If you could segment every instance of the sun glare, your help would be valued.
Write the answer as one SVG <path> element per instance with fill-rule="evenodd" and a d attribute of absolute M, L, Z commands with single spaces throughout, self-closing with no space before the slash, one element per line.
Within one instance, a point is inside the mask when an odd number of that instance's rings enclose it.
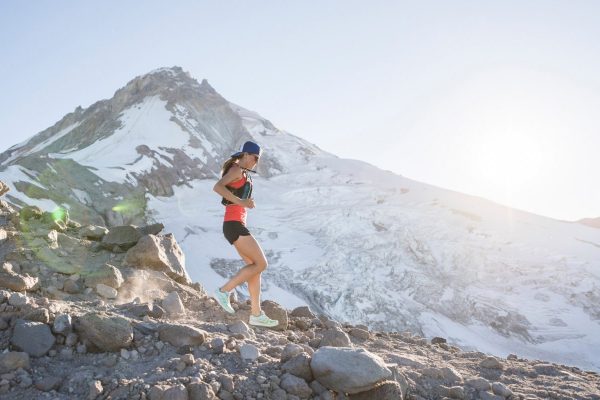
<path fill-rule="evenodd" d="M 542 163 L 542 153 L 540 144 L 523 134 L 508 133 L 503 135 L 488 137 L 485 142 L 480 143 L 474 147 L 475 157 L 474 167 L 481 178 L 504 185 L 509 190 L 535 178 L 539 175 Z"/>

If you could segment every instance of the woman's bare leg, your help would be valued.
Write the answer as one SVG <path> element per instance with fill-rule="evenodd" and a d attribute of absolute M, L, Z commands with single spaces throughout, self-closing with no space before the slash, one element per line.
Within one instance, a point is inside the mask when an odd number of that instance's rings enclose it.
<path fill-rule="evenodd" d="M 246 236 L 241 236 L 234 242 L 234 246 L 245 262 L 250 262 L 244 267 L 220 289 L 229 292 L 243 282 L 248 282 L 248 287 L 251 299 L 252 313 L 257 316 L 260 312 L 260 275 L 266 268 L 268 264 L 263 252 L 256 240 L 250 235 Z"/>
<path fill-rule="evenodd" d="M 249 294 L 250 294 L 251 305 L 252 309 L 251 310 L 252 314 L 256 316 L 260 315 L 261 309 L 260 304 L 261 282 L 261 273 L 260 273 L 253 276 L 247 281 Z M 244 254 L 240 253 L 241 257 L 247 265 L 252 264 L 252 260 Z"/>
<path fill-rule="evenodd" d="M 261 273 L 255 275 L 248 280 L 248 287 L 250 295 L 251 301 L 251 310 L 252 314 L 256 316 L 260 315 L 261 309 L 260 303 L 261 285 Z"/>

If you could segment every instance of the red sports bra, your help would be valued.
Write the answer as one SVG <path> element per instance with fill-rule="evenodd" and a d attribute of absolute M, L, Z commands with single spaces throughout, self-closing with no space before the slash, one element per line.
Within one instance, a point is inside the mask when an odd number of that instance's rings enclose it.
<path fill-rule="evenodd" d="M 245 225 L 246 221 L 247 212 L 244 206 L 233 204 L 229 204 L 231 205 L 226 205 L 224 219 L 224 221 L 238 221 Z M 245 184 L 247 180 L 245 174 L 243 177 L 236 181 L 230 183 L 226 186 L 236 189 L 241 188 Z"/>

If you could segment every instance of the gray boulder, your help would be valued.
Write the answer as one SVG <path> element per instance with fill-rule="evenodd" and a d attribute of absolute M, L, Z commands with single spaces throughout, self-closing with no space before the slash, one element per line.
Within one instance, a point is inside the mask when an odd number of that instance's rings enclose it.
<path fill-rule="evenodd" d="M 117 290 L 109 286 L 100 283 L 96 285 L 96 293 L 105 298 L 109 299 L 113 299 L 117 298 L 118 294 Z"/>
<path fill-rule="evenodd" d="M 313 380 L 312 371 L 310 365 L 311 357 L 304 353 L 300 353 L 289 360 L 282 365 L 282 370 L 291 374 L 299 377 L 309 382 Z"/>
<path fill-rule="evenodd" d="M 356 338 L 363 340 L 368 340 L 370 336 L 369 332 L 366 330 L 358 328 L 352 328 L 349 332 L 350 335 Z"/>
<path fill-rule="evenodd" d="M 308 398 L 313 393 L 312 390 L 305 380 L 285 372 L 281 378 L 280 386 L 288 393 L 303 398 Z"/>
<path fill-rule="evenodd" d="M 275 302 L 270 300 L 266 300 L 261 303 L 261 307 L 265 313 L 269 318 L 277 320 L 279 322 L 276 326 L 270 329 L 282 331 L 287 329 L 288 325 L 288 318 L 287 311 L 282 306 Z"/>
<path fill-rule="evenodd" d="M 154 385 L 149 391 L 149 400 L 189 400 L 188 389 L 182 384 L 178 384 L 173 386 L 160 384 L 158 385 Z"/>
<path fill-rule="evenodd" d="M 27 275 L 23 275 L 4 269 L 0 271 L 0 288 L 4 288 L 9 289 L 15 291 L 30 291 L 36 289 L 39 285 L 39 278 Z"/>
<path fill-rule="evenodd" d="M 224 351 L 225 343 L 222 338 L 216 337 L 218 338 L 213 338 L 211 342 L 210 347 L 213 353 L 218 354 L 222 354 Z"/>
<path fill-rule="evenodd" d="M 120 248 L 125 250 L 130 248 L 136 245 L 142 236 L 138 230 L 134 226 L 126 225 L 118 226 L 111 227 L 107 233 L 103 237 L 101 242 L 103 247 L 112 250 L 116 245 Z"/>
<path fill-rule="evenodd" d="M 104 227 L 93 225 L 83 226 L 79 231 L 79 235 L 82 237 L 90 240 L 101 241 L 103 237 L 107 234 L 109 230 Z"/>
<path fill-rule="evenodd" d="M 482 400 L 505 400 L 504 397 L 496 395 L 492 393 L 485 391 L 481 391 L 483 392 L 479 392 L 479 399 Z"/>
<path fill-rule="evenodd" d="M 75 328 L 80 334 L 83 337 L 103 351 L 108 351 L 113 352 L 129 346 L 133 339 L 133 328 L 128 320 L 119 316 L 110 316 L 104 313 L 96 313 L 90 312 L 78 318 Z"/>
<path fill-rule="evenodd" d="M 56 237 L 56 242 L 60 247 L 63 250 L 75 257 L 79 257 L 86 254 L 87 250 L 85 249 L 92 243 L 85 239 L 81 239 L 62 233 L 58 232 L 58 233 L 48 235 L 50 239 L 51 243 L 54 242 L 54 237 Z"/>
<path fill-rule="evenodd" d="M 207 383 L 201 382 L 195 382 L 188 385 L 189 399 L 192 400 L 218 400 L 218 397 L 214 393 L 212 386 Z"/>
<path fill-rule="evenodd" d="M 162 306 L 167 313 L 171 315 L 180 315 L 185 314 L 185 308 L 177 291 L 171 291 L 162 301 Z"/>
<path fill-rule="evenodd" d="M 446 383 L 460 383 L 463 379 L 460 373 L 451 367 L 444 367 L 440 368 L 432 367 L 427 367 L 420 370 L 421 375 L 434 379 L 438 380 L 442 380 Z"/>
<path fill-rule="evenodd" d="M 504 398 L 507 398 L 512 396 L 513 394 L 512 390 L 509 388 L 504 384 L 500 382 L 496 382 L 492 383 L 492 389 L 493 393 Z"/>
<path fill-rule="evenodd" d="M 31 321 L 40 322 L 45 323 L 43 324 L 48 324 L 50 320 L 49 316 L 49 312 L 48 309 L 41 307 L 36 307 L 28 311 L 27 311 L 23 317 L 23 319 Z"/>
<path fill-rule="evenodd" d="M 392 378 L 392 373 L 386 366 L 385 362 L 378 356 L 363 349 L 359 349 L 339 347 L 327 347 L 320 347 L 313 355 L 311 362 L 311 369 L 314 377 L 324 386 L 329 389 L 339 392 L 353 394 L 369 390 L 375 387 L 379 383 Z"/>
<path fill-rule="evenodd" d="M 349 397 L 350 400 L 370 400 L 374 399 L 381 400 L 399 400 L 403 399 L 403 395 L 402 390 L 400 386 L 397 382 L 393 381 L 386 381 L 367 391 L 362 392 L 355 394 L 351 394 Z"/>
<path fill-rule="evenodd" d="M 433 337 L 431 340 L 431 344 L 443 344 L 447 343 L 447 340 L 445 338 L 439 337 Z"/>
<path fill-rule="evenodd" d="M 67 279 L 63 284 L 63 291 L 70 294 L 77 294 L 81 293 L 84 289 L 84 288 L 80 280 Z"/>
<path fill-rule="evenodd" d="M 72 322 L 70 314 L 60 314 L 55 317 L 52 330 L 56 333 L 62 334 L 66 336 L 72 329 Z"/>
<path fill-rule="evenodd" d="M 8 303 L 13 306 L 19 307 L 24 306 L 30 303 L 30 300 L 28 296 L 24 294 L 17 292 L 15 292 L 10 295 L 8 299 Z"/>
<path fill-rule="evenodd" d="M 171 233 L 163 236 L 146 235 L 141 238 L 136 245 L 129 249 L 124 260 L 126 264 L 136 267 L 143 268 L 149 268 L 163 272 L 179 283 L 192 284 L 185 267 L 185 256 Z"/>
<path fill-rule="evenodd" d="M 157 235 L 164 229 L 164 225 L 161 223 L 157 223 L 153 224 L 144 226 L 138 228 L 138 231 L 143 235 L 147 235 L 151 234 L 153 235 Z"/>
<path fill-rule="evenodd" d="M 56 340 L 48 325 L 39 322 L 27 321 L 19 319 L 15 325 L 11 339 L 11 344 L 32 356 L 40 357 L 46 354 L 52 347 Z"/>
<path fill-rule="evenodd" d="M 329 329 L 323 333 L 323 336 L 320 343 L 319 347 L 323 347 L 327 346 L 334 347 L 351 347 L 352 345 L 350 339 L 346 333 L 340 329 Z"/>
<path fill-rule="evenodd" d="M 4 374 L 19 368 L 29 369 L 30 365 L 30 361 L 29 354 L 25 352 L 19 352 L 11 351 L 6 353 L 0 353 L 0 374 Z"/>
<path fill-rule="evenodd" d="M 489 356 L 480 362 L 480 366 L 484 368 L 493 369 L 503 369 L 503 365 L 502 364 L 497 358 L 492 356 Z"/>
<path fill-rule="evenodd" d="M 471 377 L 473 378 L 466 379 L 465 382 L 466 385 L 474 388 L 481 391 L 487 391 L 492 389 L 491 385 L 487 379 L 480 377 Z"/>
<path fill-rule="evenodd" d="M 81 274 L 83 277 L 85 286 L 87 287 L 96 288 L 97 284 L 102 284 L 117 289 L 123 284 L 124 280 L 121 271 L 113 265 L 105 264 L 95 269 L 87 269 L 82 271 Z"/>
<path fill-rule="evenodd" d="M 153 318 L 161 318 L 165 311 L 163 308 L 153 303 L 145 303 L 141 304 L 137 304 L 130 307 L 127 310 L 137 317 L 142 318 L 147 315 Z"/>
<path fill-rule="evenodd" d="M 315 314 L 313 313 L 312 312 L 308 306 L 301 306 L 296 308 L 292 311 L 290 315 L 293 317 L 297 317 L 308 318 L 312 319 L 316 318 Z"/>
<path fill-rule="evenodd" d="M 167 342 L 176 347 L 188 345 L 202 345 L 206 338 L 206 332 L 192 326 L 181 324 L 166 324 L 159 327 L 159 337 L 161 341 Z"/>
<path fill-rule="evenodd" d="M 240 346 L 240 355 L 242 359 L 249 360 L 253 360 L 257 359 L 260 355 L 260 350 L 255 346 L 251 344 L 246 343 Z"/>
<path fill-rule="evenodd" d="M 251 337 L 252 336 L 252 332 L 250 328 L 244 321 L 238 320 L 233 323 L 228 325 L 227 328 L 231 333 L 236 334 L 240 334 L 247 338 Z"/>
<path fill-rule="evenodd" d="M 280 360 L 282 364 L 286 362 L 297 355 L 302 353 L 305 349 L 303 347 L 297 344 L 293 343 L 288 343 L 284 348 L 282 352 Z"/>

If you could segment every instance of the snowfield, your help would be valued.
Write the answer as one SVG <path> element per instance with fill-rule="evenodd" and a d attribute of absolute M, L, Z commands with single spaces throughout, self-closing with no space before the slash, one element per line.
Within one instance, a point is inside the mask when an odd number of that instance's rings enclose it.
<path fill-rule="evenodd" d="M 600 242 L 599 230 L 506 208 L 488 201 L 425 185 L 383 172 L 360 163 L 324 157 L 313 159 L 314 164 L 268 179 L 254 178 L 257 208 L 249 211 L 248 225 L 268 255 L 270 265 L 264 278 L 268 288 L 263 295 L 293 308 L 301 300 L 340 319 L 388 330 L 416 329 L 428 337 L 442 336 L 459 345 L 504 356 L 512 353 L 599 370 L 600 366 L 600 304 L 593 301 L 598 294 L 600 249 L 592 244 Z M 154 218 L 175 233 L 188 257 L 189 274 L 212 291 L 226 280 L 210 268 L 215 259 L 228 259 L 240 268 L 243 263 L 222 236 L 221 229 L 223 209 L 212 189 L 215 180 L 194 181 L 192 188 L 182 187 L 167 201 L 153 198 L 149 203 Z M 282 295 L 282 290 L 294 295 Z"/>

